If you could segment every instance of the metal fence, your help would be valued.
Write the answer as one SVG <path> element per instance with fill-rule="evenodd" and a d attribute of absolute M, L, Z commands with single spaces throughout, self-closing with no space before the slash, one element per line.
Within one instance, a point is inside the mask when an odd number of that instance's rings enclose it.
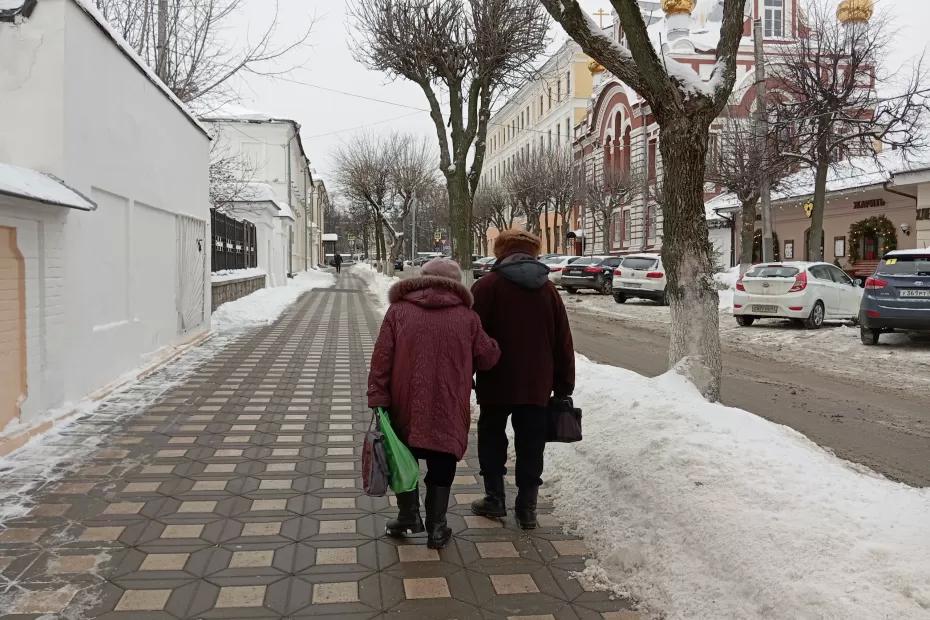
<path fill-rule="evenodd" d="M 215 272 L 224 270 L 253 268 L 257 266 L 256 225 L 246 220 L 237 220 L 211 208 L 212 251 L 211 258 L 211 270 Z"/>

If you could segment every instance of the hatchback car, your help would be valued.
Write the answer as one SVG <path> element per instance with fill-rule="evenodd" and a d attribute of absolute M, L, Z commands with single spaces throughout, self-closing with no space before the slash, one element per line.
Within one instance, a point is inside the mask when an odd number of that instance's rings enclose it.
<path fill-rule="evenodd" d="M 930 249 L 893 251 L 886 254 L 880 262 L 874 275 L 866 280 L 859 316 L 862 343 L 873 346 L 878 343 L 880 335 L 897 329 L 909 331 L 930 331 Z"/>
<path fill-rule="evenodd" d="M 550 281 L 558 287 L 561 283 L 562 274 L 565 267 L 577 261 L 581 257 L 573 256 L 561 256 L 557 255 L 555 256 L 544 257 L 539 260 L 548 267 L 550 271 L 549 276 Z"/>
<path fill-rule="evenodd" d="M 612 293 L 616 302 L 622 304 L 628 299 L 636 298 L 653 300 L 664 306 L 668 304 L 666 291 L 667 279 L 661 257 L 656 254 L 636 254 L 623 257 L 621 264 L 614 270 L 612 285 Z"/>
<path fill-rule="evenodd" d="M 788 318 L 802 324 L 809 329 L 819 329 L 826 320 L 858 320 L 859 308 L 863 292 L 847 274 L 832 264 L 804 262 L 798 261 L 755 265 L 737 281 L 733 305 L 733 313 L 739 325 L 745 327 L 752 325 L 755 320 L 763 318 Z"/>
<path fill-rule="evenodd" d="M 581 289 L 592 289 L 604 294 L 609 294 L 611 290 L 613 271 L 620 263 L 621 257 L 598 256 L 582 257 L 565 267 L 562 272 L 561 285 L 570 295 Z"/>
<path fill-rule="evenodd" d="M 496 259 L 493 257 L 481 257 L 473 262 L 472 270 L 474 279 L 476 280 L 489 273 L 494 264 Z"/>

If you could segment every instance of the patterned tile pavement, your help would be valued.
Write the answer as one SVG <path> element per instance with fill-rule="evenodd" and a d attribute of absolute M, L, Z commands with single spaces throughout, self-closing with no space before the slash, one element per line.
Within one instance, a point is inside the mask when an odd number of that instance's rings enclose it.
<path fill-rule="evenodd" d="M 102 414 L 78 422 L 51 445 L 90 446 L 85 452 L 70 448 L 63 462 L 30 476 L 14 468 L 0 472 L 0 490 L 28 508 L 0 514 L 0 618 L 99 618 L 136 620 L 184 618 L 411 618 L 638 619 L 627 601 L 584 588 L 570 573 L 584 569 L 585 544 L 566 535 L 542 505 L 541 528 L 527 535 L 508 520 L 490 520 L 470 515 L 468 504 L 481 493 L 474 444 L 459 468 L 449 520 L 456 535 L 447 550 L 427 550 L 424 538 L 394 541 L 383 537 L 384 522 L 394 514 L 392 498 L 370 498 L 362 494 L 359 469 L 360 444 L 369 419 L 365 398 L 367 363 L 380 321 L 360 279 L 347 271 L 334 288 L 309 292 L 275 324 L 220 343 L 152 402 L 133 415 L 107 416 L 105 412 L 157 388 L 158 375 L 101 405 Z M 28 490 L 8 493 L 17 484 Z"/>

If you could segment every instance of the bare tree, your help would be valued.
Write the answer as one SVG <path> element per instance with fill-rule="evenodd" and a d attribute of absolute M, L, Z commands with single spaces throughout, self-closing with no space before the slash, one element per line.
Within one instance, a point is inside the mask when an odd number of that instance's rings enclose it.
<path fill-rule="evenodd" d="M 527 151 L 520 154 L 515 158 L 513 166 L 503 179 L 503 185 L 511 200 L 516 206 L 520 214 L 525 217 L 527 230 L 538 235 L 542 234 L 540 223 L 543 212 L 549 200 L 549 193 L 547 185 L 548 164 L 544 149 L 532 147 Z"/>
<path fill-rule="evenodd" d="M 591 215 L 595 230 L 600 232 L 602 239 L 602 252 L 606 254 L 611 251 L 610 242 L 610 227 L 612 218 L 617 209 L 631 202 L 633 198 L 643 185 L 633 174 L 615 169 L 611 167 L 599 171 L 595 165 L 590 174 L 583 174 L 582 188 L 585 207 Z"/>
<path fill-rule="evenodd" d="M 710 125 L 724 107 L 732 91 L 736 76 L 736 58 L 743 31 L 745 0 L 723 0 L 720 34 L 715 52 L 716 60 L 709 80 L 704 80 L 689 66 L 676 61 L 666 50 L 653 47 L 639 3 L 635 0 L 611 0 L 628 44 L 623 46 L 586 14 L 577 0 L 541 0 L 542 4 L 586 53 L 642 96 L 660 126 L 660 146 L 665 175 L 663 260 L 668 276 L 668 288 L 671 312 L 670 364 L 676 364 L 687 357 L 687 373 L 709 400 L 719 399 L 722 368 L 719 331 L 718 295 L 713 282 L 713 259 L 703 201 L 704 171 Z"/>
<path fill-rule="evenodd" d="M 761 195 L 762 180 L 768 177 L 772 191 L 778 188 L 789 168 L 791 162 L 781 154 L 760 141 L 758 133 L 749 119 L 728 118 L 723 121 L 718 135 L 719 139 L 717 151 L 708 157 L 707 180 L 724 188 L 736 196 L 740 203 L 741 236 L 740 269 L 743 274 L 753 262 L 753 248 L 757 217 L 757 208 Z"/>
<path fill-rule="evenodd" d="M 489 226 L 493 226 L 500 231 L 512 229 L 514 220 L 514 216 L 517 212 L 517 205 L 512 201 L 510 196 L 500 183 L 494 182 L 482 181 L 475 193 L 474 200 L 474 207 L 477 212 L 486 213 L 489 221 Z"/>
<path fill-rule="evenodd" d="M 548 21 L 537 0 L 360 0 L 353 12 L 358 39 L 355 43 L 356 58 L 369 68 L 386 72 L 391 78 L 402 77 L 418 85 L 427 99 L 438 139 L 440 168 L 446 182 L 449 201 L 454 256 L 470 274 L 472 231 L 472 200 L 479 184 L 486 151 L 486 138 L 492 103 L 497 95 L 516 84 L 535 58 L 544 52 Z M 448 97 L 448 111 L 440 102 L 440 88 Z"/>
<path fill-rule="evenodd" d="M 249 185 L 253 181 L 256 169 L 255 164 L 242 156 L 231 152 L 227 144 L 214 139 L 211 146 L 209 171 L 211 204 L 219 210 L 223 210 L 223 206 L 242 199 Z"/>
<path fill-rule="evenodd" d="M 550 149 L 546 154 L 546 187 L 550 203 L 555 214 L 555 223 L 562 232 L 558 241 L 558 246 L 563 253 L 566 251 L 566 243 L 567 221 L 572 208 L 581 197 L 579 180 L 581 171 L 575 164 L 574 156 L 570 147 Z"/>
<path fill-rule="evenodd" d="M 229 81 L 238 74 L 281 75 L 293 69 L 295 65 L 281 66 L 280 62 L 308 42 L 313 19 L 308 18 L 308 24 L 301 34 L 291 39 L 282 40 L 279 30 L 278 5 L 276 0 L 269 10 L 271 22 L 261 33 L 257 41 L 231 45 L 223 40 L 223 33 L 246 0 L 102 0 L 96 0 L 96 5 L 102 14 L 181 101 L 209 106 L 207 99 L 215 106 L 234 98 Z"/>
<path fill-rule="evenodd" d="M 810 0 L 804 12 L 809 34 L 778 49 L 779 62 L 772 67 L 772 75 L 782 96 L 774 98 L 773 105 L 780 152 L 797 163 L 809 166 L 814 172 L 814 194 L 807 254 L 809 260 L 823 260 L 823 221 L 829 168 L 850 155 L 876 155 L 883 146 L 902 149 L 906 152 L 925 148 L 930 144 L 922 126 L 930 107 L 927 102 L 922 61 L 907 76 L 898 96 L 888 99 L 879 98 L 876 89 L 893 90 L 902 68 L 896 68 L 895 75 L 885 74 L 880 67 L 888 54 L 894 36 L 887 15 L 877 14 L 869 22 L 855 21 L 844 25 L 835 17 L 833 5 L 825 0 Z"/>

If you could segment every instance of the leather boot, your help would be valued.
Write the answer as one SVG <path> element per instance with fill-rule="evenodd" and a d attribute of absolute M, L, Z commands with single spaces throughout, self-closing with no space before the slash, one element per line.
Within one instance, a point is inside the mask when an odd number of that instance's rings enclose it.
<path fill-rule="evenodd" d="M 431 549 L 443 549 L 451 539 L 452 531 L 447 525 L 447 513 L 450 495 L 452 487 L 442 487 L 427 485 L 425 504 L 426 513 L 427 547 Z"/>
<path fill-rule="evenodd" d="M 397 519 L 388 521 L 386 525 L 386 534 L 391 537 L 402 537 L 423 532 L 425 528 L 420 513 L 420 505 L 418 488 L 411 491 L 397 494 L 398 515 Z"/>
<path fill-rule="evenodd" d="M 517 497 L 515 501 L 515 517 L 518 524 L 522 529 L 535 529 L 538 527 L 537 514 L 537 509 L 538 487 L 524 487 L 519 489 Z"/>
<path fill-rule="evenodd" d="M 498 518 L 505 517 L 507 513 L 505 503 L 505 489 L 503 476 L 484 476 L 485 498 L 472 502 L 471 507 L 472 512 L 476 515 L 492 518 Z"/>

